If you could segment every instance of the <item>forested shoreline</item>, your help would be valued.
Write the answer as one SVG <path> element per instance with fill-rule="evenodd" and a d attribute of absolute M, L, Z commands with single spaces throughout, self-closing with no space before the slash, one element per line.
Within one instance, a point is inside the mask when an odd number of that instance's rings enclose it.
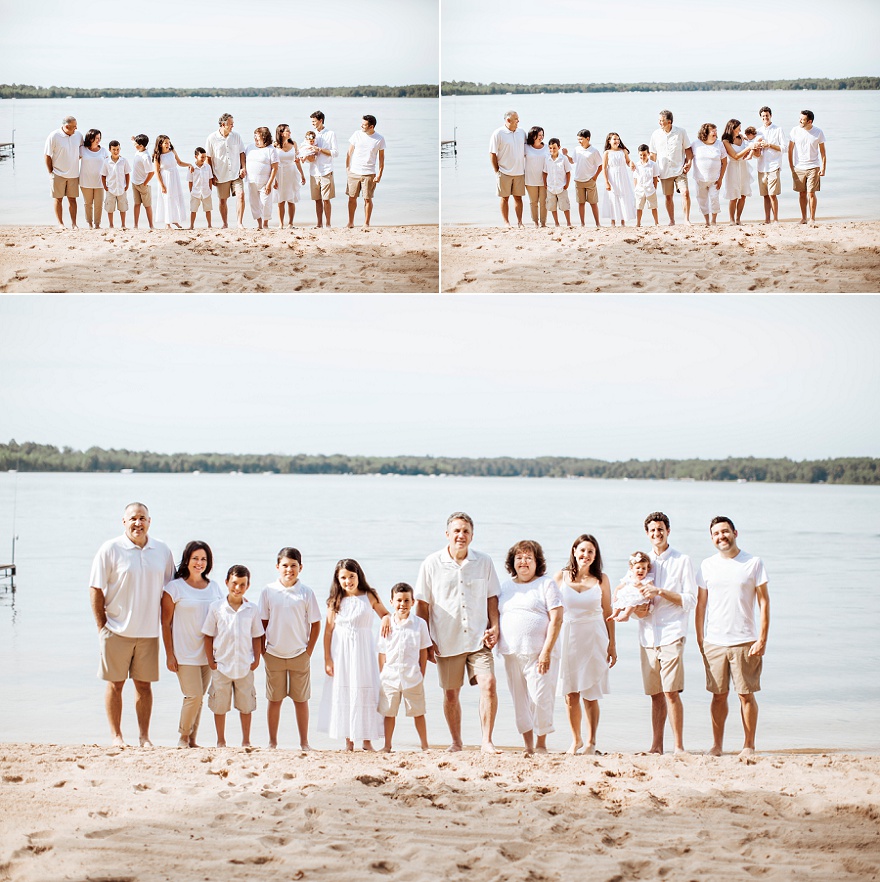
<path fill-rule="evenodd" d="M 21 84 L 0 84 L 0 99 L 69 98 L 129 98 L 220 97 L 239 98 L 262 97 L 299 97 L 390 98 L 400 97 L 413 98 L 438 98 L 440 87 L 436 84 L 415 84 L 399 86 L 376 86 L 366 85 L 346 87 L 323 87 L 299 88 L 283 86 L 265 87 L 221 88 L 217 87 L 185 88 L 160 87 L 156 88 L 77 88 L 62 86 L 43 87 Z"/>
<path fill-rule="evenodd" d="M 688 459 L 684 460 L 663 459 L 616 461 L 569 457 L 481 457 L 475 458 L 415 456 L 374 457 L 354 455 L 181 453 L 170 454 L 93 447 L 83 451 L 30 442 L 0 444 L 0 470 L 17 470 L 23 472 L 116 472 L 124 469 L 154 473 L 227 472 L 295 474 L 384 474 L 437 476 L 530 477 L 719 481 L 752 481 L 772 483 L 820 483 L 880 485 L 880 459 L 857 457 L 796 461 L 785 458 L 732 457 L 721 460 Z"/>

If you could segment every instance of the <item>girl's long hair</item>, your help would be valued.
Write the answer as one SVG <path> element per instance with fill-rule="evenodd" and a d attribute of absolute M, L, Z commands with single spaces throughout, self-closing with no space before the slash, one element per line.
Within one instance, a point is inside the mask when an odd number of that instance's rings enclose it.
<path fill-rule="evenodd" d="M 358 590 L 373 596 L 376 600 L 380 600 L 378 593 L 370 586 L 359 563 L 353 559 L 341 559 L 336 564 L 330 590 L 330 594 L 327 603 L 328 609 L 338 612 L 343 598 L 347 596 L 338 579 L 339 572 L 344 569 L 357 575 L 358 579 Z"/>
<path fill-rule="evenodd" d="M 618 137 L 619 141 L 619 149 L 626 151 L 628 151 L 628 149 L 622 141 L 619 134 L 615 132 L 609 132 L 606 138 L 604 150 L 608 150 L 611 149 L 610 139 L 614 136 Z"/>
<path fill-rule="evenodd" d="M 155 140 L 154 144 L 153 159 L 154 162 L 158 161 L 160 156 L 162 155 L 161 146 L 167 139 L 169 145 L 169 149 L 172 153 L 174 149 L 169 137 L 168 135 L 160 134 Z"/>
<path fill-rule="evenodd" d="M 599 544 L 596 538 L 590 534 L 581 534 L 574 541 L 571 547 L 570 558 L 568 565 L 563 569 L 569 573 L 571 580 L 576 580 L 579 572 L 579 566 L 575 554 L 576 548 L 583 542 L 589 542 L 594 546 L 596 553 L 594 559 L 589 568 L 589 574 L 598 580 L 601 580 L 602 574 L 602 562 Z"/>

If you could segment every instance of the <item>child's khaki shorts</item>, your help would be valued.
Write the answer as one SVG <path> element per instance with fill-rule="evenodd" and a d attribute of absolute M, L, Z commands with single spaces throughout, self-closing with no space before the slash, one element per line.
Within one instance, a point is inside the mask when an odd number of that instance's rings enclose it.
<path fill-rule="evenodd" d="M 578 204 L 598 204 L 598 192 L 595 180 L 579 181 L 575 180 L 576 196 L 576 200 Z"/>
<path fill-rule="evenodd" d="M 240 712 L 246 714 L 252 713 L 256 708 L 257 704 L 253 670 L 249 671 L 244 677 L 234 680 L 227 677 L 218 670 L 212 670 L 211 685 L 208 692 L 208 707 L 214 714 L 226 714 L 231 708 L 234 700 L 235 708 Z"/>
<path fill-rule="evenodd" d="M 193 214 L 201 208 L 207 213 L 213 210 L 212 198 L 209 194 L 209 196 L 202 198 L 194 196 L 190 196 L 190 210 Z"/>
<path fill-rule="evenodd" d="M 152 207 L 152 192 L 149 184 L 145 183 L 143 184 L 132 184 L 132 188 L 133 204 L 136 206 L 141 204 L 145 207 Z"/>
<path fill-rule="evenodd" d="M 549 212 L 561 210 L 566 211 L 570 211 L 570 202 L 567 189 L 557 194 L 548 191 L 546 202 L 547 211 Z"/>
<path fill-rule="evenodd" d="M 397 687 L 383 682 L 381 686 L 378 713 L 385 717 L 393 717 L 397 715 L 402 697 L 404 703 L 405 715 L 409 717 L 415 717 L 424 716 L 426 711 L 426 704 L 423 682 L 404 690 Z"/>
<path fill-rule="evenodd" d="M 127 212 L 129 207 L 126 193 L 116 195 L 109 193 L 105 193 L 104 204 L 104 210 L 109 213 L 117 211 L 122 212 Z"/>

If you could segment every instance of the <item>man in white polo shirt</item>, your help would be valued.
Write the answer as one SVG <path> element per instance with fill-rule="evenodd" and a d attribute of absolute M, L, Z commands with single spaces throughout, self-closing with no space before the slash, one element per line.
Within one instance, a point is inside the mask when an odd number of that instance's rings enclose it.
<path fill-rule="evenodd" d="M 325 127 L 325 114 L 319 110 L 311 114 L 310 121 L 316 133 L 315 146 L 317 152 L 314 162 L 309 162 L 310 184 L 310 195 L 315 204 L 317 223 L 318 228 L 331 226 L 331 201 L 335 196 L 335 186 L 333 168 L 333 158 L 338 155 L 337 139 L 334 132 Z"/>
<path fill-rule="evenodd" d="M 245 144 L 240 136 L 233 132 L 234 120 L 231 114 L 225 113 L 218 118 L 219 129 L 207 137 L 205 146 L 208 162 L 212 168 L 213 184 L 218 194 L 219 208 L 223 229 L 228 227 L 228 215 L 227 201 L 231 196 L 237 198 L 237 217 L 238 227 L 242 228 L 245 208 L 245 188 L 244 181 L 246 169 Z"/>
<path fill-rule="evenodd" d="M 760 194 L 763 196 L 765 215 L 765 224 L 771 224 L 771 211 L 773 224 L 778 222 L 778 196 L 781 192 L 781 165 L 783 154 L 786 149 L 786 138 L 781 127 L 772 123 L 772 110 L 767 106 L 763 106 L 759 112 L 762 124 L 757 130 L 763 142 L 761 153 L 757 160 L 757 169 Z"/>
<path fill-rule="evenodd" d="M 353 228 L 357 202 L 357 197 L 363 192 L 365 215 L 364 227 L 369 227 L 372 213 L 374 192 L 384 172 L 386 143 L 384 137 L 375 131 L 376 117 L 368 114 L 363 116 L 360 130 L 353 133 L 349 141 L 349 147 L 346 158 L 349 228 Z"/>
<path fill-rule="evenodd" d="M 433 645 L 428 651 L 429 660 L 437 663 L 440 686 L 444 691 L 444 712 L 451 737 L 450 751 L 462 751 L 460 694 L 466 671 L 470 684 L 479 686 L 483 753 L 497 753 L 492 737 L 497 708 L 497 694 L 492 650 L 499 638 L 498 596 L 500 584 L 490 556 L 470 549 L 474 528 L 472 517 L 463 512 L 454 512 L 447 520 L 447 546 L 427 558 L 420 567 L 416 587 L 417 614 L 427 621 Z"/>
<path fill-rule="evenodd" d="M 83 144 L 83 136 L 77 130 L 77 121 L 73 116 L 66 116 L 60 128 L 49 134 L 44 149 L 46 166 L 52 179 L 52 193 L 56 218 L 60 228 L 64 228 L 62 212 L 62 199 L 67 197 L 72 229 L 77 229 L 76 219 L 77 215 L 77 199 L 79 195 L 79 179 L 80 149 Z"/>
<path fill-rule="evenodd" d="M 718 553 L 702 562 L 697 577 L 699 592 L 695 622 L 697 639 L 704 661 L 707 677 L 707 690 L 712 693 L 711 712 L 713 743 L 709 755 L 721 757 L 731 678 L 739 696 L 744 730 L 744 746 L 739 757 L 747 757 L 754 753 L 758 708 L 754 693 L 760 690 L 760 677 L 769 629 L 769 605 L 768 578 L 761 559 L 739 549 L 736 541 L 738 534 L 732 521 L 724 516 L 717 516 L 710 522 L 710 537 Z M 756 603 L 760 614 L 760 624 L 755 621 Z"/>
<path fill-rule="evenodd" d="M 799 126 L 792 129 L 788 146 L 788 161 L 792 172 L 794 189 L 799 195 L 800 208 L 802 217 L 801 224 L 807 224 L 807 206 L 809 202 L 810 221 L 814 226 L 817 206 L 817 197 L 821 184 L 821 178 L 826 174 L 826 161 L 825 138 L 823 131 L 813 124 L 814 114 L 809 110 L 803 110 L 800 115 Z"/>
<path fill-rule="evenodd" d="M 510 226 L 509 215 L 509 198 L 513 196 L 518 228 L 522 228 L 523 204 L 523 196 L 525 192 L 525 132 L 518 129 L 519 116 L 515 111 L 508 111 L 505 115 L 505 125 L 495 130 L 490 139 L 490 160 L 497 179 L 497 194 L 500 198 L 501 215 L 506 226 Z"/>
<path fill-rule="evenodd" d="M 665 725 L 668 717 L 673 734 L 676 754 L 684 753 L 683 736 L 683 708 L 680 695 L 684 688 L 684 672 L 683 655 L 689 615 L 697 603 L 697 586 L 690 558 L 669 546 L 670 521 L 667 515 L 658 511 L 647 515 L 644 526 L 653 550 L 648 554 L 652 561 L 653 587 L 643 590 L 643 595 L 654 599 L 649 612 L 640 616 L 639 627 L 640 654 L 645 693 L 651 697 L 653 740 L 650 753 L 662 754 Z"/>
<path fill-rule="evenodd" d="M 666 208 L 671 226 L 675 224 L 674 209 L 674 193 L 677 188 L 682 195 L 685 218 L 689 224 L 690 200 L 687 175 L 693 159 L 693 153 L 688 136 L 684 129 L 673 125 L 673 113 L 668 110 L 661 110 L 659 116 L 659 128 L 654 131 L 649 141 L 650 159 L 658 164 L 660 181 L 665 198 Z"/>
<path fill-rule="evenodd" d="M 141 746 L 150 746 L 149 727 L 152 708 L 152 683 L 159 679 L 160 604 L 164 586 L 174 578 L 175 569 L 171 552 L 166 543 L 148 537 L 150 519 L 147 507 L 135 501 L 125 508 L 123 519 L 124 534 L 103 544 L 93 561 L 90 580 L 91 606 L 99 632 L 101 656 L 98 676 L 107 682 L 105 705 L 114 745 L 125 745 L 121 729 L 122 693 L 126 678 L 132 678 L 136 690 L 136 708 Z"/>

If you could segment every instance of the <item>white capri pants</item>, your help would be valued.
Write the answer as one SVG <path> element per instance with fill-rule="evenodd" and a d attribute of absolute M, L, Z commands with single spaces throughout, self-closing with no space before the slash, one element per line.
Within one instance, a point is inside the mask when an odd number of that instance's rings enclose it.
<path fill-rule="evenodd" d="M 268 195 L 265 192 L 266 185 L 265 181 L 262 185 L 252 182 L 248 183 L 250 205 L 252 216 L 255 220 L 260 219 L 264 221 L 270 221 L 273 203 L 273 193 L 272 189 Z"/>
<path fill-rule="evenodd" d="M 503 656 L 509 689 L 513 700 L 517 730 L 521 734 L 531 731 L 537 736 L 545 735 L 555 731 L 553 721 L 555 696 L 559 667 L 559 658 L 552 657 L 548 672 L 544 674 L 538 673 L 538 656 L 526 656 L 509 654 Z"/>
<path fill-rule="evenodd" d="M 697 182 L 697 198 L 699 209 L 703 215 L 708 215 L 717 214 L 719 211 L 719 195 L 720 191 L 715 187 L 715 182 L 706 182 L 701 180 Z"/>

